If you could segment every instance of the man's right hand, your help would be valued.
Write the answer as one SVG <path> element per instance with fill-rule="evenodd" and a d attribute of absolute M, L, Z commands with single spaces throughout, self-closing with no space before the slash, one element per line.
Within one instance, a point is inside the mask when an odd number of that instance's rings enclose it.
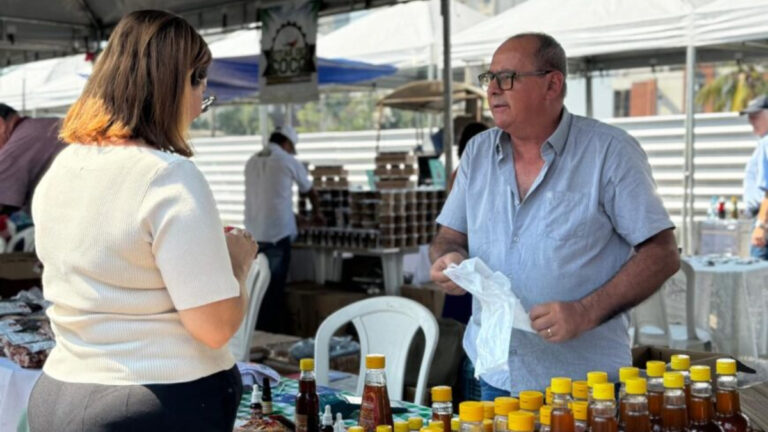
<path fill-rule="evenodd" d="M 430 271 L 430 278 L 446 293 L 450 295 L 462 295 L 466 293 L 466 291 L 452 281 L 443 272 L 448 268 L 450 264 L 459 264 L 467 258 L 458 252 L 450 252 L 437 259 L 433 264 Z"/>

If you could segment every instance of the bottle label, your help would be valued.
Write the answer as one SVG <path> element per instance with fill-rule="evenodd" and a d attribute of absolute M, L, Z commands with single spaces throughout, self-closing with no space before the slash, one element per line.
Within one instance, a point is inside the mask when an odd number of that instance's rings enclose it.
<path fill-rule="evenodd" d="M 296 413 L 295 416 L 295 420 L 296 432 L 309 432 L 308 429 L 308 416 L 304 414 L 300 414 Z"/>
<path fill-rule="evenodd" d="M 263 415 L 270 415 L 273 413 L 273 409 L 272 402 L 264 402 L 263 400 L 262 405 Z"/>

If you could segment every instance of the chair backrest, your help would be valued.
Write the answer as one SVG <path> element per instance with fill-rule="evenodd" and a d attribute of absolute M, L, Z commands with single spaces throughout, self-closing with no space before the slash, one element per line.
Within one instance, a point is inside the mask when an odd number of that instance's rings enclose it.
<path fill-rule="evenodd" d="M 680 261 L 681 271 L 686 275 L 686 325 L 687 339 L 690 341 L 694 341 L 699 340 L 696 330 L 695 313 L 695 272 L 692 266 L 685 259 L 681 259 Z"/>
<path fill-rule="evenodd" d="M 19 249 L 24 252 L 34 252 L 35 248 L 34 239 L 34 227 L 30 226 L 16 233 L 10 238 L 5 247 L 5 252 L 13 252 Z M 22 247 L 19 247 L 19 243 L 21 243 Z"/>
<path fill-rule="evenodd" d="M 644 344 L 643 329 L 649 327 L 654 327 L 660 329 L 663 334 L 656 337 L 668 341 L 670 337 L 670 332 L 667 318 L 666 303 L 664 297 L 664 286 L 663 286 L 643 302 L 632 309 L 630 314 L 632 322 L 635 328 L 634 341 L 635 344 Z"/>
<path fill-rule="evenodd" d="M 329 382 L 329 346 L 331 338 L 337 330 L 347 323 L 352 322 L 360 339 L 361 361 L 357 386 L 357 394 L 362 394 L 365 376 L 365 358 L 367 354 L 378 353 L 386 356 L 386 367 L 388 394 L 391 400 L 402 400 L 407 356 L 413 338 L 419 329 L 423 331 L 426 343 L 419 371 L 415 395 L 415 403 L 423 403 L 430 367 L 437 345 L 439 333 L 438 323 L 431 311 L 422 305 L 410 299 L 392 296 L 382 296 L 356 302 L 337 311 L 324 320 L 317 331 L 315 339 L 315 365 L 318 384 L 327 386 Z"/>
<path fill-rule="evenodd" d="M 251 342 L 254 332 L 257 315 L 271 278 L 268 260 L 265 254 L 260 253 L 253 262 L 246 280 L 246 288 L 249 298 L 249 305 L 242 323 L 240 327 L 228 344 L 233 355 L 237 361 L 246 362 L 250 360 L 250 354 Z"/>

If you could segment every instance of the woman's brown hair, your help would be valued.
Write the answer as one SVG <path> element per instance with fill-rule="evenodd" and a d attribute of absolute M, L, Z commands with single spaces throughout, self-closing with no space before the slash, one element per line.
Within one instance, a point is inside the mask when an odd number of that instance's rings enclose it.
<path fill-rule="evenodd" d="M 69 110 L 61 128 L 60 137 L 64 142 L 104 145 L 116 140 L 138 139 L 155 148 L 189 157 L 193 152 L 185 138 L 187 123 L 186 83 L 188 79 L 195 88 L 206 78 L 211 55 L 206 43 L 190 24 L 180 17 L 163 11 L 144 10 L 130 13 L 121 19 L 109 39 L 107 46 L 95 64 L 92 74 L 82 94 Z"/>

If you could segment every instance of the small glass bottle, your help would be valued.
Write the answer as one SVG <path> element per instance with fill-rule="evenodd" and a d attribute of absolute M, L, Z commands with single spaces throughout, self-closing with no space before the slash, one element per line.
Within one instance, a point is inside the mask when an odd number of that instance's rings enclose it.
<path fill-rule="evenodd" d="M 370 354 L 366 356 L 366 367 L 365 382 L 359 419 L 359 424 L 364 428 L 366 432 L 377 432 L 377 426 L 382 425 L 393 426 L 393 420 L 386 382 L 385 364 L 386 366 L 385 356 L 380 354 Z"/>
<path fill-rule="evenodd" d="M 342 414 L 341 413 L 337 413 L 336 417 L 336 421 L 334 424 L 334 429 L 333 427 L 334 432 L 345 432 L 345 427 Z"/>
<path fill-rule="evenodd" d="M 295 409 L 295 418 L 296 432 L 314 432 L 319 430 L 319 399 L 316 390 L 316 384 L 314 372 L 314 360 L 309 358 L 300 359 L 300 368 L 301 372 L 299 382 L 299 392 L 296 398 Z M 264 404 L 264 412 L 266 416 L 266 404 Z"/>
<path fill-rule="evenodd" d="M 666 370 L 666 364 L 661 361 L 648 361 L 646 364 L 647 386 L 647 393 L 652 432 L 661 432 L 661 415 L 663 403 L 663 399 L 664 391 L 663 376 Z"/>
<path fill-rule="evenodd" d="M 495 405 L 493 401 L 482 401 L 482 402 L 484 409 L 484 419 L 486 419 L 493 420 L 495 416 Z"/>
<path fill-rule="evenodd" d="M 663 377 L 665 389 L 663 406 L 662 411 L 662 432 L 688 432 L 688 422 L 687 409 L 684 390 L 685 384 L 684 376 L 679 372 L 666 372 Z"/>
<path fill-rule="evenodd" d="M 469 401 L 460 403 L 459 408 L 460 427 L 458 432 L 483 432 L 483 427 L 484 411 L 483 404 L 479 402 Z"/>
<path fill-rule="evenodd" d="M 494 420 L 490 419 L 483 419 L 483 431 L 486 432 L 494 432 Z"/>
<path fill-rule="evenodd" d="M 431 420 L 428 425 L 428 428 L 433 430 L 444 431 L 444 427 L 445 427 L 444 423 L 440 420 Z"/>
<path fill-rule="evenodd" d="M 408 419 L 408 427 L 410 432 L 419 432 L 420 430 L 423 426 L 423 419 L 420 417 L 412 417 Z"/>
<path fill-rule="evenodd" d="M 432 420 L 441 421 L 443 425 L 443 431 L 450 431 L 450 421 L 453 415 L 452 394 L 452 389 L 448 386 L 436 386 L 431 389 L 432 403 Z"/>
<path fill-rule="evenodd" d="M 404 421 L 394 421 L 394 429 L 393 427 L 394 432 L 408 432 L 409 430 L 409 423 Z"/>
<path fill-rule="evenodd" d="M 551 386 L 548 386 L 545 390 L 545 404 L 551 406 L 553 401 L 553 396 Z"/>
<path fill-rule="evenodd" d="M 686 406 L 690 406 L 690 384 L 691 384 L 689 371 L 690 367 L 690 356 L 683 354 L 671 355 L 670 366 L 671 371 L 678 372 L 682 374 L 684 378 L 684 387 Z"/>
<path fill-rule="evenodd" d="M 526 391 L 522 391 L 518 394 L 520 406 L 520 410 L 529 412 L 534 415 L 535 419 L 539 419 L 539 412 L 543 405 L 544 396 L 541 392 L 528 390 Z M 537 421 L 534 428 L 538 430 L 540 425 Z"/>
<path fill-rule="evenodd" d="M 618 432 L 618 422 L 616 418 L 617 409 L 615 401 L 614 387 L 613 383 L 605 382 L 603 383 L 595 383 L 592 388 L 592 401 L 590 405 L 591 418 L 589 423 L 591 432 Z"/>
<path fill-rule="evenodd" d="M 623 402 L 626 395 L 626 381 L 630 379 L 639 377 L 639 369 L 635 367 L 621 367 L 619 370 L 619 379 L 620 383 L 619 394 L 619 429 L 624 431 L 625 413 L 625 408 Z"/>
<path fill-rule="evenodd" d="M 691 384 L 691 399 L 688 407 L 689 421 L 689 428 L 691 432 L 724 432 L 723 428 L 715 422 L 713 414 L 714 408 L 712 402 L 713 394 L 711 380 L 711 369 L 707 366 L 693 366 L 690 368 Z"/>
<path fill-rule="evenodd" d="M 592 400 L 594 391 L 594 385 L 602 383 L 608 383 L 608 374 L 603 371 L 591 371 L 587 373 L 587 381 L 589 389 L 588 400 L 591 404 Z"/>
<path fill-rule="evenodd" d="M 330 405 L 325 405 L 324 412 L 321 419 L 321 432 L 333 432 L 334 428 L 333 425 L 333 416 Z"/>
<path fill-rule="evenodd" d="M 460 419 L 457 417 L 453 417 L 451 420 L 451 432 L 459 432 L 460 426 Z"/>
<path fill-rule="evenodd" d="M 745 432 L 751 429 L 748 420 L 741 412 L 737 380 L 737 365 L 735 360 L 729 358 L 717 359 L 716 368 L 717 377 L 716 398 L 716 408 L 715 421 L 725 430 L 729 432 Z"/>
<path fill-rule="evenodd" d="M 508 414 L 508 428 L 510 432 L 534 432 L 535 421 L 534 417 L 531 413 L 522 411 L 516 411 Z"/>
<path fill-rule="evenodd" d="M 258 385 L 254 385 L 252 390 L 250 403 L 251 413 L 251 417 L 257 419 L 263 418 L 263 409 L 261 397 L 261 392 Z"/>
<path fill-rule="evenodd" d="M 346 432 L 364 432 L 364 429 L 360 426 L 352 426 L 346 430 L 348 431 Z"/>
<path fill-rule="evenodd" d="M 578 401 L 574 400 L 571 406 L 573 414 L 574 420 L 574 432 L 587 432 L 588 428 L 588 421 L 587 417 L 588 407 L 588 402 L 585 400 L 580 400 Z"/>
<path fill-rule="evenodd" d="M 574 420 L 573 413 L 570 407 L 572 400 L 571 396 L 572 388 L 572 382 L 570 378 L 564 377 L 555 377 L 551 379 L 551 387 L 552 395 L 551 432 L 574 432 Z"/>
<path fill-rule="evenodd" d="M 627 381 L 626 390 L 626 395 L 624 399 L 625 412 L 626 416 L 624 432 L 651 432 L 651 427 L 650 414 L 648 409 L 647 388 L 647 381 L 643 378 L 632 378 Z"/>
<path fill-rule="evenodd" d="M 539 424 L 540 422 L 539 432 L 551 432 L 551 415 L 552 407 L 548 405 L 545 405 L 540 408 L 539 415 Z"/>
<path fill-rule="evenodd" d="M 263 414 L 266 416 L 272 415 L 273 411 L 273 404 L 270 383 L 269 378 L 265 376 L 262 381 L 262 406 Z"/>
<path fill-rule="evenodd" d="M 508 429 L 508 419 L 509 413 L 517 411 L 520 409 L 519 399 L 511 397 L 497 397 L 494 401 L 495 412 L 494 425 L 494 432 L 506 432 Z"/>

